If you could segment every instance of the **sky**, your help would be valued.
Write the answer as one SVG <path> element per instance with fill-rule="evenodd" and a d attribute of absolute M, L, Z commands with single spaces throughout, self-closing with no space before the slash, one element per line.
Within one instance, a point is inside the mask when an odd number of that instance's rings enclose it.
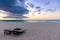
<path fill-rule="evenodd" d="M 48 19 L 46 20 L 56 19 L 60 19 L 60 0 L 0 0 L 0 20 L 18 20 L 16 18 L 20 19 L 29 20 L 43 20 Z"/>

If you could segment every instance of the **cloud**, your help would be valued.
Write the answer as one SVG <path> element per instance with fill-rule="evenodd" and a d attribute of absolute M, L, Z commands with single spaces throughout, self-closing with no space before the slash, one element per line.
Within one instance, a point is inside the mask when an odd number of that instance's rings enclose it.
<path fill-rule="evenodd" d="M 30 10 L 28 11 L 33 13 L 32 15 L 34 15 L 34 13 L 35 13 L 40 14 L 40 11 L 43 9 L 39 6 L 36 6 L 36 5 L 30 2 L 28 2 L 27 4 L 26 2 L 26 7 Z"/>
<path fill-rule="evenodd" d="M 50 1 L 48 1 L 44 4 L 47 5 L 51 4 L 50 3 Z"/>
<path fill-rule="evenodd" d="M 29 17 L 23 16 L 15 16 L 11 15 L 13 16 L 2 17 L 5 18 L 27 18 Z"/>
<path fill-rule="evenodd" d="M 22 15 L 28 13 L 28 10 L 23 6 L 24 5 L 25 0 L 0 0 L 0 10 L 4 10 L 4 11 L 10 12 L 14 14 L 20 14 Z M 18 1 L 21 3 L 20 6 L 18 4 L 20 3 L 17 4 L 16 6 L 17 1 Z M 17 5 L 18 5 L 18 6 Z"/>
<path fill-rule="evenodd" d="M 32 3 L 26 3 L 32 8 L 34 8 L 36 6 Z"/>
<path fill-rule="evenodd" d="M 55 12 L 57 10 L 55 9 L 47 9 L 46 12 L 50 12 L 48 11 L 52 12 Z"/>

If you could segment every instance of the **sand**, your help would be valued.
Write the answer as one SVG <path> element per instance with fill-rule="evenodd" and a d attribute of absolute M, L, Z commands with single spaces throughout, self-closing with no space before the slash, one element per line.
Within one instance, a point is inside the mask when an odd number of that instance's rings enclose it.
<path fill-rule="evenodd" d="M 0 40 L 60 40 L 60 23 L 52 22 L 22 22 L 24 23 L 20 22 L 16 23 L 18 22 L 0 22 Z M 10 35 L 4 35 L 3 30 L 6 29 L 12 29 L 17 28 L 15 27 L 26 29 L 26 33 L 22 35 L 18 36 Z"/>

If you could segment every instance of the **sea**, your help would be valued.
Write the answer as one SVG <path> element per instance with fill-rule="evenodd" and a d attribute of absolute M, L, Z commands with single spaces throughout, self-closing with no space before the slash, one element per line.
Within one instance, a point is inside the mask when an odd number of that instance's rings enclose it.
<path fill-rule="evenodd" d="M 60 20 L 0 20 L 0 22 L 60 22 Z"/>

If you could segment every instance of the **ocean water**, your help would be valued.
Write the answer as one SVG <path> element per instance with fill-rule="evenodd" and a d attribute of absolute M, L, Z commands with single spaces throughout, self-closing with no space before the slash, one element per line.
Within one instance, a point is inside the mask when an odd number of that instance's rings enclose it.
<path fill-rule="evenodd" d="M 26 22 L 26 20 L 0 20 L 0 22 Z"/>
<path fill-rule="evenodd" d="M 29 22 L 60 22 L 60 20 L 33 20 L 31 21 L 26 21 Z"/>
<path fill-rule="evenodd" d="M 0 20 L 0 22 L 60 22 L 60 20 Z"/>

